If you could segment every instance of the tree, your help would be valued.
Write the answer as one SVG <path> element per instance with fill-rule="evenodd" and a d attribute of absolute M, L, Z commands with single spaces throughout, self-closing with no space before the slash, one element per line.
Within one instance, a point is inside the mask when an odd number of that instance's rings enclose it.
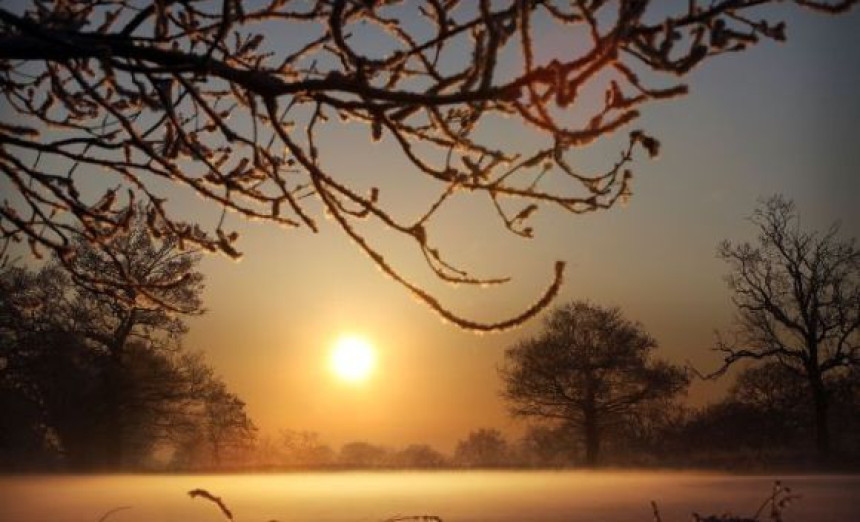
<path fill-rule="evenodd" d="M 446 457 L 429 445 L 425 444 L 412 444 L 394 454 L 394 462 L 397 467 L 411 469 L 430 469 L 443 467 L 446 463 Z"/>
<path fill-rule="evenodd" d="M 498 467 L 510 464 L 510 453 L 507 441 L 499 430 L 482 428 L 469 433 L 466 439 L 459 441 L 455 450 L 454 459 L 456 463 L 462 466 L 474 468 L 485 468 Z"/>
<path fill-rule="evenodd" d="M 128 210 L 126 228 L 100 243 L 91 243 L 79 238 L 66 266 L 70 268 L 75 284 L 74 310 L 60 317 L 85 317 L 85 321 L 78 321 L 80 331 L 95 348 L 106 354 L 109 366 L 104 373 L 110 436 L 111 467 L 123 466 L 124 411 L 128 411 L 131 400 L 124 396 L 123 374 L 135 368 L 127 358 L 128 347 L 136 342 L 142 344 L 145 350 L 176 350 L 188 328 L 181 316 L 203 313 L 200 297 L 203 287 L 203 275 L 195 269 L 201 256 L 179 248 L 178 239 L 170 237 L 158 241 L 149 234 L 143 217 L 148 211 L 139 205 Z"/>
<path fill-rule="evenodd" d="M 143 310 L 119 348 L 120 356 L 110 350 L 104 339 L 112 339 L 122 307 L 112 311 L 107 296 L 78 287 L 61 267 L 51 264 L 35 272 L 12 265 L 0 273 L 0 404 L 4 405 L 0 429 L 0 465 L 25 467 L 62 465 L 70 469 L 114 469 L 148 464 L 156 450 L 172 446 L 186 466 L 216 466 L 222 453 L 249 443 L 254 429 L 241 402 L 214 374 L 199 354 L 184 352 L 179 342 L 184 326 L 165 316 L 165 322 L 154 320 L 157 310 Z"/>
<path fill-rule="evenodd" d="M 390 451 L 384 447 L 361 441 L 355 441 L 343 445 L 339 453 L 338 460 L 340 465 L 350 468 L 358 468 L 363 469 L 384 467 L 389 464 Z"/>
<path fill-rule="evenodd" d="M 739 374 L 726 400 L 753 414 L 732 424 L 739 430 L 751 433 L 763 448 L 778 455 L 780 450 L 796 465 L 808 450 L 809 441 L 814 437 L 815 415 L 813 402 L 809 400 L 810 394 L 808 378 L 774 360 L 767 360 L 759 364 L 746 368 Z M 827 377 L 831 445 L 840 450 L 840 457 L 855 458 L 860 454 L 858 431 L 860 424 L 858 393 L 860 386 L 857 366 Z M 749 436 L 739 438 L 749 441 L 754 438 Z"/>
<path fill-rule="evenodd" d="M 563 425 L 552 425 L 539 424 L 529 426 L 519 444 L 522 463 L 537 467 L 560 467 L 572 464 L 576 461 L 577 445 L 569 435 L 570 427 Z"/>
<path fill-rule="evenodd" d="M 639 325 L 623 318 L 618 308 L 606 308 L 580 301 L 576 301 L 555 309 L 545 321 L 543 331 L 537 336 L 521 341 L 506 350 L 504 364 L 499 370 L 505 387 L 502 393 L 514 415 L 565 423 L 578 430 L 585 449 L 586 462 L 590 467 L 598 465 L 602 439 L 610 432 L 642 415 L 645 407 L 659 401 L 669 401 L 686 388 L 689 380 L 680 368 L 651 357 L 657 343 Z"/>
<path fill-rule="evenodd" d="M 63 436 L 67 451 L 84 456 L 93 464 L 93 452 L 73 450 L 73 441 L 79 440 L 87 447 L 97 442 L 106 458 L 102 465 L 115 469 L 122 466 L 135 436 L 153 420 L 144 416 L 151 414 L 163 417 L 167 414 L 155 412 L 185 384 L 181 379 L 172 379 L 183 366 L 165 354 L 176 351 L 187 328 L 181 316 L 203 313 L 199 296 L 203 286 L 202 275 L 195 269 L 200 257 L 192 252 L 179 250 L 177 238 L 154 239 L 141 216 L 147 211 L 139 205 L 127 213 L 125 228 L 96 244 L 77 238 L 64 265 L 72 270 L 67 274 L 57 258 L 34 274 L 19 268 L 6 270 L 3 289 L 10 312 L 6 326 L 11 337 L 4 347 L 4 358 L 12 363 L 13 378 L 31 388 L 30 397 L 45 415 L 60 416 L 48 421 Z M 41 369 L 53 368 L 55 375 L 46 375 Z M 85 431 L 98 427 L 99 433 Z M 154 441 L 144 437 L 145 445 Z M 123 280 L 122 286 L 110 283 Z M 89 406 L 83 411 L 76 405 Z"/>
<path fill-rule="evenodd" d="M 803 465 L 801 448 L 808 426 L 807 419 L 811 418 L 811 410 L 802 399 L 806 394 L 805 381 L 775 362 L 766 363 L 746 368 L 740 373 L 724 399 L 701 408 L 689 410 L 684 421 L 664 437 L 678 458 L 676 462 L 691 465 L 747 467 L 780 466 L 799 466 Z"/>
<path fill-rule="evenodd" d="M 175 421 L 167 441 L 175 449 L 172 461 L 173 467 L 185 469 L 204 468 L 218 468 L 228 465 L 244 465 L 250 459 L 255 441 L 256 428 L 245 409 L 245 403 L 234 393 L 228 390 L 226 384 L 214 374 L 213 370 L 204 364 L 199 353 L 186 354 L 182 359 L 185 364 L 181 365 L 182 372 L 176 380 L 184 384 L 185 390 L 175 396 L 182 399 L 182 410 L 173 415 Z"/>
<path fill-rule="evenodd" d="M 666 437 L 675 459 L 669 463 L 691 466 L 743 468 L 760 467 L 764 464 L 774 464 L 772 456 L 773 450 L 781 450 L 785 448 L 786 439 L 775 439 L 760 411 L 753 406 L 729 399 L 691 410 L 684 422 L 674 433 L 668 433 Z M 791 460 L 780 464 L 798 466 L 798 462 Z"/>
<path fill-rule="evenodd" d="M 752 408 L 758 415 L 756 430 L 770 439 L 766 441 L 770 446 L 795 445 L 798 439 L 808 439 L 814 416 L 811 404 L 806 399 L 809 395 L 808 384 L 802 376 L 775 361 L 768 361 L 762 364 L 744 369 L 738 376 L 736 381 L 730 390 L 728 400 Z"/>
<path fill-rule="evenodd" d="M 62 270 L 47 268 L 35 274 L 16 266 L 10 266 L 0 274 L 0 401 L 3 405 L 3 418 L 0 422 L 0 462 L 7 467 L 51 466 L 63 460 L 78 468 L 86 463 L 85 452 L 92 458 L 93 452 L 104 440 L 103 431 L 97 428 L 103 418 L 102 403 L 93 400 L 99 387 L 98 357 L 90 351 L 83 336 L 59 329 L 51 320 L 52 315 L 60 310 L 68 278 Z"/>
<path fill-rule="evenodd" d="M 335 460 L 334 451 L 327 445 L 322 442 L 320 436 L 317 432 L 309 431 L 283 430 L 280 433 L 280 449 L 283 453 L 281 464 L 289 467 L 310 468 L 316 468 L 330 466 Z"/>
<path fill-rule="evenodd" d="M 89 349 L 84 336 L 62 327 L 75 317 L 68 314 L 70 280 L 63 270 L 49 266 L 36 273 L 11 265 L 0 276 L 0 316 L 2 335 L 0 349 L 0 396 L 14 407 L 4 411 L 4 452 L 10 455 L 9 463 L 26 466 L 50 461 L 52 454 L 76 467 L 92 466 L 96 450 L 104 444 L 104 402 L 95 400 L 101 387 L 100 357 Z M 25 438 L 15 434 L 25 434 L 29 441 L 22 447 Z M 14 463 L 16 453 L 20 461 Z"/>
<path fill-rule="evenodd" d="M 209 445 L 212 457 L 211 461 L 216 467 L 223 463 L 225 452 L 235 452 L 242 453 L 250 448 L 256 428 L 245 410 L 245 403 L 235 394 L 229 391 L 221 380 L 210 378 L 202 400 L 203 420 L 202 425 L 206 440 Z"/>
<path fill-rule="evenodd" d="M 0 170 L 12 195 L 0 205 L 0 236 L 28 242 L 35 252 L 50 248 L 67 265 L 77 236 L 96 244 L 124 229 L 137 199 L 149 202 L 145 220 L 150 234 L 238 257 L 237 234 L 226 229 L 224 215 L 214 224 L 182 222 L 166 202 L 180 191 L 192 192 L 233 215 L 317 231 L 317 214 L 325 212 L 378 267 L 441 315 L 463 328 L 490 330 L 518 325 L 548 305 L 561 285 L 563 263 L 557 262 L 554 280 L 532 306 L 510 319 L 484 324 L 460 317 L 394 267 L 364 231 L 361 220 L 374 222 L 412 241 L 435 275 L 447 282 L 476 284 L 503 283 L 507 278 L 480 278 L 454 266 L 431 240 L 433 219 L 457 192 L 488 198 L 498 212 L 502 228 L 525 238 L 534 234 L 527 222 L 539 207 L 550 205 L 577 215 L 608 208 L 632 195 L 629 165 L 637 148 L 656 156 L 660 143 L 642 130 L 631 130 L 620 146 L 620 159 L 593 173 L 572 165 L 571 152 L 633 124 L 647 103 L 683 95 L 688 88 L 676 80 L 710 57 L 745 49 L 763 39 L 784 40 L 785 25 L 761 18 L 763 6 L 780 0 L 725 0 L 678 3 L 667 13 L 664 3 L 639 0 L 567 2 L 521 0 L 502 2 L 321 0 L 309 3 L 279 0 L 261 4 L 232 0 L 210 3 L 169 0 L 133 5 L 123 0 L 35 0 L 16 9 L 0 7 L 0 81 L 5 95 L 0 103 Z M 373 180 L 361 183 L 330 168 L 320 135 L 333 121 L 346 120 L 365 129 L 372 141 L 387 140 L 428 183 L 425 211 L 400 217 L 393 210 L 398 200 Z M 534 130 L 545 139 L 533 149 L 508 150 L 478 130 L 505 120 Z M 537 49 L 532 34 L 556 26 L 584 44 L 551 50 Z M 858 0 L 795 0 L 794 4 L 831 14 L 848 11 Z M 573 122 L 569 115 L 587 91 L 605 93 L 604 102 Z M 97 194 L 86 180 L 96 173 L 104 180 Z M 672 78 L 668 86 L 650 86 L 665 77 Z"/>
<path fill-rule="evenodd" d="M 823 233 L 802 230 L 799 215 L 793 202 L 780 196 L 774 196 L 760 203 L 750 219 L 759 231 L 755 244 L 722 242 L 717 255 L 729 264 L 731 270 L 726 279 L 737 310 L 733 340 L 720 339 L 717 349 L 725 354 L 724 366 L 714 375 L 719 375 L 734 363 L 744 359 L 773 361 L 807 381 L 808 401 L 812 408 L 816 450 L 820 459 L 827 460 L 831 451 L 829 410 L 834 381 L 860 364 L 860 254 L 853 241 L 839 239 L 839 225 L 833 225 Z"/>

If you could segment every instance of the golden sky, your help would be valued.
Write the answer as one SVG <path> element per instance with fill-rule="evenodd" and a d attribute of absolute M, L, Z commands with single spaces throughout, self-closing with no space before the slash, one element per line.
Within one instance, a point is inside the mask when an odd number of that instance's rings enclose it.
<path fill-rule="evenodd" d="M 633 200 L 625 207 L 580 218 L 546 209 L 535 220 L 536 239 L 525 240 L 504 232 L 488 200 L 460 197 L 433 224 L 435 243 L 457 263 L 482 276 L 512 275 L 509 285 L 486 289 L 452 288 L 433 278 L 413 248 L 375 228 L 366 230 L 394 264 L 460 314 L 473 319 L 496 320 L 515 314 L 533 301 L 549 283 L 556 259 L 568 262 L 566 282 L 559 300 L 588 299 L 602 305 L 619 305 L 627 317 L 641 322 L 660 344 L 659 355 L 680 363 L 688 360 L 706 370 L 720 361 L 710 352 L 714 330 L 728 327 L 732 313 L 730 296 L 722 280 L 726 267 L 714 257 L 717 241 L 750 238 L 752 229 L 744 219 L 756 205 L 756 199 L 779 192 L 796 201 L 807 225 L 819 228 L 841 218 L 846 235 L 860 236 L 860 143 L 856 127 L 860 120 L 860 11 L 836 18 L 789 12 L 789 41 L 781 45 L 766 43 L 746 53 L 714 59 L 690 77 L 691 93 L 685 98 L 647 107 L 639 124 L 663 142 L 660 160 L 637 159 Z M 204 258 L 206 315 L 192 320 L 186 347 L 203 351 L 218 373 L 247 403 L 251 415 L 265 434 L 287 429 L 316 431 L 333 447 L 358 439 L 395 446 L 424 442 L 448 451 L 472 429 L 495 426 L 516 435 L 524 424 L 509 418 L 499 397 L 500 383 L 496 373 L 506 347 L 541 328 L 539 319 L 503 334 L 477 335 L 451 327 L 378 270 L 331 222 L 323 220 L 320 234 L 232 221 L 242 233 L 239 248 L 246 254 L 238 264 L 220 257 Z M 389 141 L 372 144 L 365 133 L 345 124 L 331 127 L 321 135 L 322 164 L 357 188 L 381 183 L 383 200 L 407 216 L 427 194 L 419 175 L 394 150 Z M 376 367 L 366 381 L 350 383 L 335 377 L 328 362 L 333 343 L 343 334 L 361 334 L 377 347 Z M 588 168 L 616 159 L 618 142 L 608 141 L 583 152 L 577 163 Z M 491 126 L 481 131 L 519 144 L 534 138 L 526 130 Z M 711 399 L 727 387 L 725 383 L 693 385 L 691 400 L 700 403 Z M 195 201 L 173 201 L 191 214 L 217 220 L 217 211 Z M 542 46 L 562 45 L 557 34 L 543 34 Z"/>
<path fill-rule="evenodd" d="M 628 317 L 640 321 L 660 343 L 659 355 L 681 363 L 687 360 L 708 369 L 720 360 L 711 352 L 714 330 L 728 327 L 732 312 L 729 295 L 722 280 L 726 268 L 714 256 L 717 242 L 724 238 L 751 238 L 751 228 L 745 219 L 760 197 L 779 192 L 797 201 L 807 226 L 822 227 L 840 218 L 848 235 L 860 233 L 860 206 L 856 205 L 860 156 L 856 130 L 860 108 L 855 86 L 860 85 L 860 12 L 838 19 L 808 15 L 791 20 L 788 44 L 767 44 L 741 55 L 714 60 L 692 77 L 689 97 L 647 109 L 643 125 L 663 141 L 662 157 L 657 161 L 639 160 L 633 200 L 627 207 L 581 218 L 545 211 L 536 221 L 537 238 L 529 241 L 511 237 L 491 220 L 486 201 L 459 201 L 436 224 L 437 243 L 457 261 L 484 275 L 513 275 L 514 281 L 505 287 L 486 289 L 450 288 L 432 278 L 410 250 L 384 234 L 372 236 L 387 246 L 393 260 L 457 311 L 471 318 L 496 319 L 515 313 L 532 301 L 548 283 L 555 259 L 568 261 L 567 280 L 560 300 L 586 298 L 601 304 L 620 306 Z M 538 319 L 512 332 L 479 336 L 447 325 L 380 272 L 329 222 L 319 234 L 275 229 L 266 225 L 240 225 L 245 258 L 237 264 L 220 258 L 206 258 L 208 315 L 193 321 L 188 347 L 204 350 L 222 376 L 247 401 L 250 412 L 264 432 L 290 429 L 318 431 L 332 446 L 360 439 L 395 446 L 424 441 L 449 451 L 469 430 L 490 425 L 516 434 L 523 424 L 509 419 L 498 395 L 500 384 L 495 371 L 507 346 L 541 327 Z M 392 194 L 414 194 L 416 176 L 384 141 L 373 145 L 347 127 L 333 131 L 332 150 L 324 160 L 349 180 L 386 179 L 396 188 Z M 345 332 L 363 335 L 378 347 L 377 367 L 371 378 L 356 384 L 335 379 L 327 363 L 333 342 Z M 690 397 L 699 404 L 716 396 L 729 383 L 695 384 Z M 600 146 L 583 157 L 585 164 L 618 151 Z"/>

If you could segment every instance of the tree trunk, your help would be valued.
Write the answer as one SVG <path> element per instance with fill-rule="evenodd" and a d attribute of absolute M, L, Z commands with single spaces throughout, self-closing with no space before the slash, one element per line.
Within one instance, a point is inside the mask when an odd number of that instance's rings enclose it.
<path fill-rule="evenodd" d="M 586 465 L 593 468 L 598 466 L 599 458 L 599 451 L 600 447 L 599 434 L 596 425 L 591 424 L 586 427 Z"/>
<path fill-rule="evenodd" d="M 136 310 L 132 309 L 114 332 L 109 348 L 110 352 L 107 379 L 107 424 L 106 428 L 107 444 L 107 467 L 112 470 L 119 470 L 123 468 L 125 462 L 124 445 L 125 440 L 123 410 L 125 403 L 123 375 L 123 358 L 128 338 L 136 322 Z"/>
<path fill-rule="evenodd" d="M 597 415 L 594 411 L 586 412 L 584 425 L 585 445 L 585 459 L 587 467 L 597 467 L 599 462 L 600 436 Z"/>
<path fill-rule="evenodd" d="M 586 374 L 585 391 L 585 400 L 582 406 L 582 410 L 584 422 L 585 448 L 586 466 L 593 468 L 598 466 L 600 443 L 599 439 L 600 435 L 599 431 L 598 414 L 596 399 L 596 391 L 595 376 L 590 368 Z"/>
<path fill-rule="evenodd" d="M 814 412 L 814 432 L 817 456 L 820 464 L 828 464 L 831 454 L 829 426 L 829 397 L 820 374 L 810 375 L 812 397 Z"/>
<path fill-rule="evenodd" d="M 112 354 L 107 371 L 107 395 L 106 399 L 107 405 L 105 433 L 106 439 L 106 467 L 113 472 L 122 469 L 124 459 L 123 448 L 122 396 L 121 362 Z"/>

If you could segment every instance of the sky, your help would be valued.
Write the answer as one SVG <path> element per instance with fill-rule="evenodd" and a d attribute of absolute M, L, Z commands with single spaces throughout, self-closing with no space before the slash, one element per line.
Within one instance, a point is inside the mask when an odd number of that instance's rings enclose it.
<path fill-rule="evenodd" d="M 481 275 L 513 277 L 508 285 L 486 289 L 452 288 L 432 278 L 402 243 L 373 231 L 399 267 L 457 312 L 469 318 L 495 320 L 513 315 L 531 303 L 549 283 L 555 260 L 567 261 L 566 281 L 557 303 L 580 298 L 621 309 L 626 317 L 639 322 L 659 342 L 658 356 L 707 371 L 721 362 L 712 351 L 715 330 L 728 330 L 732 316 L 731 297 L 723 280 L 727 267 L 714 256 L 720 239 L 751 240 L 754 231 L 747 219 L 760 198 L 779 193 L 795 200 L 807 226 L 820 229 L 840 219 L 846 236 L 860 236 L 860 143 L 856 126 L 860 119 L 860 11 L 836 18 L 783 8 L 788 24 L 788 43 L 766 42 L 745 53 L 714 58 L 686 78 L 692 90 L 687 97 L 647 106 L 639 124 L 663 142 L 659 160 L 637 157 L 633 199 L 625 206 L 582 217 L 544 210 L 534 219 L 535 239 L 513 238 L 490 218 L 492 210 L 483 200 L 458 200 L 435 222 L 434 237 L 443 252 Z M 541 330 L 541 316 L 512 331 L 478 336 L 448 324 L 377 269 L 331 222 L 322 220 L 321 233 L 233 221 L 242 233 L 240 263 L 216 256 L 204 257 L 206 315 L 191 319 L 186 347 L 201 351 L 231 388 L 246 401 L 249 412 L 263 433 L 275 434 L 282 429 L 317 431 L 333 447 L 356 439 L 394 446 L 426 442 L 449 452 L 472 429 L 495 426 L 512 435 L 520 433 L 525 423 L 510 418 L 499 395 L 501 385 L 496 371 L 508 346 Z M 422 188 L 415 174 L 385 139 L 377 145 L 345 125 L 329 130 L 320 145 L 324 160 L 332 171 L 357 184 L 377 179 L 393 187 L 394 207 L 408 213 L 411 201 L 405 194 Z M 334 377 L 328 361 L 335 340 L 345 334 L 362 335 L 377 348 L 377 365 L 371 377 L 358 384 Z M 716 400 L 730 383 L 694 383 L 688 396 L 694 405 Z M 589 166 L 617 158 L 617 149 L 600 145 L 582 155 L 582 164 Z M 549 54 L 565 40 L 550 32 L 540 37 Z M 518 131 L 490 129 L 501 140 L 530 140 Z"/>
<path fill-rule="evenodd" d="M 860 144 L 855 126 L 860 120 L 860 13 L 834 18 L 786 9 L 789 24 L 788 43 L 765 43 L 745 53 L 715 58 L 691 75 L 688 97 L 646 107 L 641 125 L 661 140 L 663 146 L 659 160 L 638 159 L 634 196 L 627 206 L 581 217 L 547 211 L 537 216 L 535 240 L 513 238 L 478 215 L 482 203 L 458 202 L 435 230 L 439 246 L 480 274 L 513 276 L 507 288 L 451 289 L 427 276 L 404 253 L 405 266 L 456 311 L 471 318 L 496 319 L 516 313 L 542 292 L 556 259 L 568 262 L 566 283 L 557 302 L 583 298 L 602 305 L 619 306 L 627 317 L 641 323 L 659 342 L 658 356 L 705 370 L 718 366 L 719 356 L 711 351 L 715 331 L 729 329 L 733 311 L 723 278 L 727 267 L 714 256 L 718 241 L 752 239 L 754 230 L 746 219 L 761 198 L 778 192 L 796 201 L 805 225 L 819 229 L 841 219 L 846 237 L 860 233 L 860 208 L 855 201 L 860 188 Z M 496 371 L 508 346 L 540 330 L 540 317 L 511 332 L 483 335 L 462 331 L 445 323 L 372 265 L 330 222 L 316 235 L 304 230 L 286 232 L 264 225 L 244 227 L 241 246 L 246 256 L 238 263 L 215 257 L 205 258 L 207 314 L 192 321 L 187 346 L 202 350 L 231 387 L 241 395 L 262 432 L 275 433 L 280 429 L 313 430 L 334 446 L 356 439 L 397 446 L 423 441 L 448 451 L 472 429 L 495 426 L 515 436 L 524 424 L 507 416 Z M 361 138 L 338 136 L 329 158 L 333 168 L 357 179 L 408 175 L 406 164 L 384 142 L 376 146 Z M 364 383 L 347 383 L 334 378 L 327 363 L 332 344 L 344 332 L 362 335 L 378 347 L 377 368 Z M 694 405 L 716 400 L 730 383 L 693 383 L 689 397 Z"/>

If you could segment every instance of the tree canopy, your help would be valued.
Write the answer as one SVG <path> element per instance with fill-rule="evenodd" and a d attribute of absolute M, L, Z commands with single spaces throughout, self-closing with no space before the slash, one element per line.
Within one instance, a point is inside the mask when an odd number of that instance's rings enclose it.
<path fill-rule="evenodd" d="M 725 364 L 718 374 L 739 360 L 761 360 L 778 363 L 785 370 L 805 379 L 807 395 L 814 412 L 814 427 L 819 455 L 825 459 L 830 451 L 829 407 L 835 381 L 860 367 L 860 253 L 853 239 L 839 238 L 839 225 L 833 225 L 822 233 L 802 229 L 800 216 L 793 202 L 781 196 L 774 196 L 762 202 L 751 217 L 759 235 L 754 242 L 722 242 L 717 253 L 731 267 L 726 279 L 738 312 L 732 337 L 720 339 L 717 349 L 725 355 Z"/>
<path fill-rule="evenodd" d="M 362 229 L 361 221 L 371 221 L 412 241 L 441 281 L 478 285 L 504 283 L 508 278 L 482 278 L 456 266 L 432 239 L 433 219 L 457 192 L 490 199 L 503 229 L 526 238 L 534 235 L 529 220 L 540 207 L 553 206 L 576 215 L 606 209 L 632 195 L 630 165 L 638 147 L 655 157 L 660 142 L 642 129 L 630 129 L 645 104 L 686 94 L 688 90 L 678 79 L 711 57 L 748 48 L 764 39 L 784 40 L 786 26 L 761 7 L 779 0 L 724 0 L 667 4 L 642 0 L 571 2 L 544 0 L 479 1 L 429 0 L 421 2 L 344 0 L 245 2 L 86 0 L 35 1 L 0 8 L 0 172 L 10 193 L 0 205 L 0 237 L 29 243 L 35 253 L 49 248 L 69 266 L 76 235 L 98 244 L 126 227 L 139 199 L 148 201 L 145 219 L 149 233 L 237 257 L 237 234 L 225 219 L 227 213 L 317 231 L 319 216 L 324 213 L 387 274 L 445 318 L 464 328 L 488 330 L 516 326 L 548 305 L 562 284 L 563 263 L 557 262 L 553 280 L 534 303 L 512 318 L 484 324 L 460 317 L 393 265 Z M 387 140 L 430 186 L 425 208 L 404 217 L 393 212 L 397 198 L 374 180 L 360 184 L 331 168 L 320 145 L 320 130 L 344 120 L 364 126 L 369 141 Z M 576 166 L 570 153 L 624 128 L 627 134 L 618 156 L 593 173 Z M 502 115 L 543 136 L 532 149 L 508 150 L 479 131 Z M 169 202 L 183 192 L 196 194 L 222 211 L 220 219 L 184 222 Z M 533 33 L 549 25 L 563 28 L 571 43 L 549 51 L 537 47 Z M 857 0 L 793 0 L 799 6 L 832 14 L 848 10 Z M 569 117 L 590 89 L 604 96 L 582 119 Z"/>
<path fill-rule="evenodd" d="M 200 355 L 183 350 L 181 340 L 187 329 L 183 315 L 201 313 L 202 276 L 195 268 L 200 256 L 179 250 L 174 237 L 155 242 L 139 219 L 131 222 L 128 230 L 98 244 L 78 240 L 75 255 L 69 259 L 76 269 L 72 276 L 54 259 L 37 271 L 15 266 L 0 267 L 0 403 L 4 412 L 0 427 L 0 466 L 61 466 L 71 469 L 118 469 L 145 466 L 159 448 L 173 448 L 177 460 L 187 464 L 218 464 L 231 448 L 249 441 L 255 429 L 246 412 L 244 404 L 205 363 Z M 133 284 L 124 285 L 124 295 L 104 291 L 98 282 L 126 276 Z"/>
<path fill-rule="evenodd" d="M 584 302 L 573 302 L 555 309 L 545 321 L 543 332 L 520 342 L 506 350 L 505 364 L 500 370 L 504 385 L 503 395 L 513 415 L 530 417 L 567 424 L 577 430 L 584 444 L 587 463 L 592 466 L 598 464 L 601 441 L 610 433 L 642 416 L 649 404 L 670 400 L 686 388 L 688 382 L 684 370 L 651 356 L 657 344 L 639 325 L 625 319 L 618 308 L 606 308 Z"/>
<path fill-rule="evenodd" d="M 481 428 L 470 432 L 466 438 L 458 442 L 454 455 L 454 462 L 459 466 L 478 468 L 488 468 L 509 465 L 511 461 L 511 452 L 505 437 L 498 429 L 490 428 Z"/>

